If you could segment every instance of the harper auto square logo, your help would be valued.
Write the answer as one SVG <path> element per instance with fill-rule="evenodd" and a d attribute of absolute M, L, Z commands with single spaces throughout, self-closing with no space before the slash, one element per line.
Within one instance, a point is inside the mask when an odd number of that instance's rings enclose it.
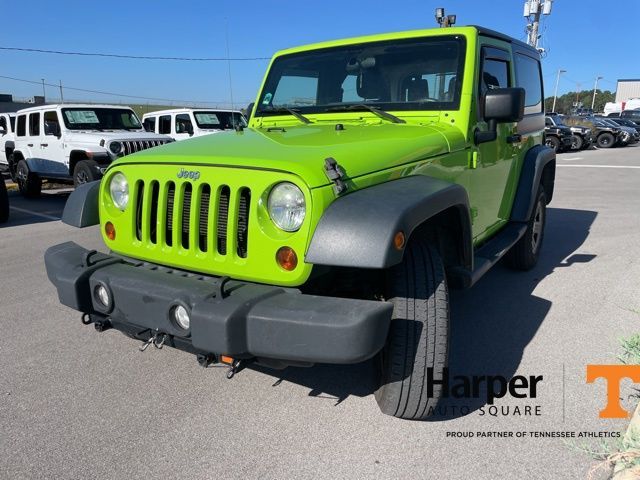
<path fill-rule="evenodd" d="M 599 412 L 599 418 L 628 418 L 631 414 L 620 405 L 620 384 L 621 380 L 626 378 L 631 380 L 636 383 L 640 383 L 640 365 L 587 365 L 587 372 L 586 379 L 587 383 L 592 383 L 599 378 L 603 378 L 606 380 L 607 392 L 607 402 L 605 408 Z"/>
<path fill-rule="evenodd" d="M 177 178 L 182 178 L 192 180 L 198 180 L 200 177 L 200 172 L 198 171 L 192 171 L 182 168 L 177 174 Z"/>

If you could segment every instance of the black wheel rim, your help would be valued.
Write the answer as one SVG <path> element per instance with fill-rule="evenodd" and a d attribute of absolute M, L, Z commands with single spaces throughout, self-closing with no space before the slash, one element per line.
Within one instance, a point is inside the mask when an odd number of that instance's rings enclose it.
<path fill-rule="evenodd" d="M 16 177 L 18 185 L 23 191 L 26 187 L 28 176 L 28 172 L 22 163 L 21 165 L 18 165 L 16 172 Z"/>
<path fill-rule="evenodd" d="M 79 184 L 83 184 L 88 182 L 88 177 L 87 173 L 81 170 L 76 173 L 76 183 Z"/>
<path fill-rule="evenodd" d="M 536 210 L 534 216 L 532 228 L 531 246 L 533 254 L 536 254 L 540 246 L 543 229 L 544 221 L 544 209 L 541 201 L 537 202 Z"/>

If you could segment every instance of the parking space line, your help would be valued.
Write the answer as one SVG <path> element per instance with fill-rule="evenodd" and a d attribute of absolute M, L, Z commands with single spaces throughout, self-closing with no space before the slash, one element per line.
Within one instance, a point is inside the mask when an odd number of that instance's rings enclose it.
<path fill-rule="evenodd" d="M 10 209 L 18 212 L 34 216 L 56 221 L 61 219 L 61 217 L 58 217 L 41 213 L 32 211 L 31 210 L 23 209 L 18 207 L 10 206 Z"/>
<path fill-rule="evenodd" d="M 579 165 L 574 164 L 570 165 L 557 165 L 557 167 L 563 167 L 586 168 L 607 168 L 628 169 L 640 169 L 640 166 L 636 166 L 614 165 Z"/>

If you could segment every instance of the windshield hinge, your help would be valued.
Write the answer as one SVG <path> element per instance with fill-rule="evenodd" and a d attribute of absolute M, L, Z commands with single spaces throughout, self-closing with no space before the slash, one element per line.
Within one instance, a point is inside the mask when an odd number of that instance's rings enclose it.
<path fill-rule="evenodd" d="M 348 188 L 346 184 L 343 180 L 345 173 L 334 158 L 329 157 L 325 159 L 325 172 L 330 181 L 334 182 L 333 188 L 335 195 L 338 196 L 345 192 Z"/>

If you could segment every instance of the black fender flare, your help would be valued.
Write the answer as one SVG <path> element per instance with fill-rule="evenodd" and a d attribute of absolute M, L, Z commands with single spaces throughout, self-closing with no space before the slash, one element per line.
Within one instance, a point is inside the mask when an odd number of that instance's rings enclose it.
<path fill-rule="evenodd" d="M 547 203 L 550 203 L 553 196 L 556 154 L 550 148 L 543 145 L 536 145 L 527 152 L 525 156 L 514 201 L 510 217 L 511 221 L 520 222 L 525 222 L 529 221 L 535 203 L 539 184 L 544 180 L 542 176 L 546 166 L 551 164 L 552 170 L 550 173 L 550 178 L 546 179 L 545 191 L 547 198 Z"/>
<path fill-rule="evenodd" d="M 408 239 L 415 229 L 431 218 L 453 206 L 459 216 L 462 232 L 462 253 L 464 266 L 470 268 L 472 264 L 472 237 L 469 204 L 467 192 L 461 185 L 430 177 L 420 175 L 394 180 L 357 191 L 338 198 L 326 209 L 314 231 L 305 259 L 308 263 L 333 266 L 380 269 L 396 265 L 402 261 L 404 251 L 394 248 L 394 236 L 401 230 Z"/>
<path fill-rule="evenodd" d="M 73 191 L 67 200 L 63 213 L 61 221 L 66 224 L 79 228 L 93 226 L 99 224 L 99 202 L 98 204 L 100 180 L 80 185 Z"/>

